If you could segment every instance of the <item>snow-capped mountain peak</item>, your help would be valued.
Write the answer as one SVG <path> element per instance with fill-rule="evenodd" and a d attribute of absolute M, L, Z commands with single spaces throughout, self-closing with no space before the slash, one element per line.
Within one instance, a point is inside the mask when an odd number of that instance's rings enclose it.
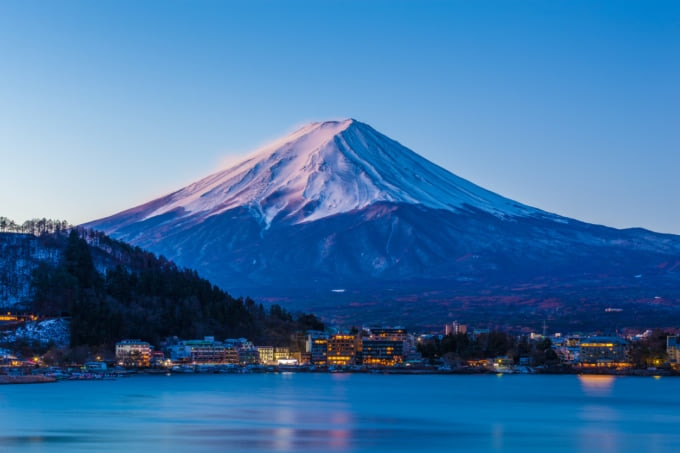
<path fill-rule="evenodd" d="M 277 216 L 292 223 L 312 221 L 333 215 L 363 208 L 377 202 L 420 204 L 431 208 L 455 211 L 468 206 L 502 217 L 532 215 L 543 211 L 522 205 L 481 188 L 435 165 L 398 143 L 381 134 L 369 126 L 353 119 L 312 123 L 262 148 L 229 168 L 218 172 L 148 205 L 153 208 L 143 213 L 144 218 L 150 218 L 170 212 L 180 212 L 185 216 L 211 217 L 237 207 L 247 207 L 268 227 Z"/>

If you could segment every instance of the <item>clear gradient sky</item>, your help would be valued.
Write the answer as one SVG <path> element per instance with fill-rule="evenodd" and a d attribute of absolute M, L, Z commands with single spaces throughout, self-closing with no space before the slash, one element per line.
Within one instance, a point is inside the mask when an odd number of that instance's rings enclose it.
<path fill-rule="evenodd" d="M 580 220 L 622 228 L 638 226 L 680 235 L 680 1 L 368 1 L 67 1 L 1 0 L 0 5 L 0 214 L 19 222 L 36 217 L 62 218 L 76 224 L 113 214 L 179 188 L 221 168 L 229 160 L 249 152 L 307 122 L 352 117 L 366 123 L 454 173 L 517 201 Z"/>

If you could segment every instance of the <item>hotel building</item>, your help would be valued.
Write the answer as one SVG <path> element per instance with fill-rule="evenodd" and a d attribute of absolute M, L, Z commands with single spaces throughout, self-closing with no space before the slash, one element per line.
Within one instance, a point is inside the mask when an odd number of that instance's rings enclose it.
<path fill-rule="evenodd" d="M 127 339 L 120 342 L 116 343 L 115 350 L 116 362 L 120 365 L 126 367 L 149 367 L 152 353 L 152 346 L 147 342 L 136 339 L 135 340 Z"/>
<path fill-rule="evenodd" d="M 361 344 L 360 339 L 357 335 L 347 334 L 337 334 L 331 336 L 328 341 L 327 348 L 327 362 L 329 366 L 354 366 L 357 362 L 357 356 L 361 351 Z"/>

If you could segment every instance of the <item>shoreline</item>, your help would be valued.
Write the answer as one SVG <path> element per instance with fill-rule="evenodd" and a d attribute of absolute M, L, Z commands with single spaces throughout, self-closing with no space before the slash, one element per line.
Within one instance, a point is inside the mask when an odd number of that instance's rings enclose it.
<path fill-rule="evenodd" d="M 16 376 L 4 375 L 0 375 L 0 385 L 21 384 L 36 384 L 53 383 L 57 381 L 56 379 L 47 376 L 35 375 L 22 375 Z"/>
<path fill-rule="evenodd" d="M 485 368 L 465 367 L 446 369 L 435 368 L 401 367 L 369 368 L 312 368 L 301 366 L 271 366 L 262 368 L 234 368 L 227 371 L 218 369 L 210 370 L 187 370 L 183 371 L 147 369 L 129 370 L 124 376 L 145 375 L 173 375 L 196 374 L 202 375 L 219 374 L 251 374 L 274 373 L 296 373 L 305 374 L 309 373 L 332 374 L 370 374 L 393 375 L 497 375 L 501 374 L 516 375 L 562 375 L 627 376 L 650 377 L 658 376 L 671 377 L 680 377 L 680 372 L 676 370 L 656 369 L 631 369 L 621 370 L 604 368 L 600 369 L 568 367 L 542 368 L 515 370 L 497 370 Z"/>
<path fill-rule="evenodd" d="M 442 368 L 430 367 L 400 367 L 370 368 L 358 367 L 336 368 L 296 366 L 268 366 L 264 367 L 231 367 L 227 368 L 213 367 L 207 369 L 199 367 L 187 367 L 180 370 L 164 369 L 142 369 L 110 370 L 104 373 L 85 373 L 78 371 L 58 369 L 48 374 L 39 373 L 22 375 L 0 375 L 0 385 L 17 384 L 35 384 L 79 380 L 113 380 L 135 376 L 180 375 L 194 374 L 199 375 L 230 374 L 273 374 L 286 373 L 305 374 L 309 373 L 330 374 L 416 375 L 515 375 L 519 376 L 530 375 L 560 375 L 630 377 L 680 377 L 680 372 L 676 370 L 658 369 L 622 369 L 562 367 L 537 368 L 521 367 L 517 369 L 493 369 L 477 367 Z"/>

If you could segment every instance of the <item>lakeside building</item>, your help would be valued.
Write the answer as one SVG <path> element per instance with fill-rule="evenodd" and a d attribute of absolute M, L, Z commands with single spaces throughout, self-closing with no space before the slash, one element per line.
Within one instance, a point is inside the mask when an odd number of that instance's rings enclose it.
<path fill-rule="evenodd" d="M 187 340 L 181 341 L 177 344 L 170 347 L 169 350 L 171 360 L 176 363 L 211 364 L 239 364 L 239 358 L 238 353 L 235 349 L 227 347 L 223 342 L 215 341 L 213 337 L 208 336 L 201 340 Z"/>
<path fill-rule="evenodd" d="M 514 362 L 512 358 L 505 356 L 498 356 L 493 361 L 493 370 L 500 373 L 514 372 Z"/>
<path fill-rule="evenodd" d="M 369 366 L 379 366 L 383 367 L 390 366 L 395 366 L 404 362 L 404 341 L 381 339 L 362 339 L 362 364 Z"/>
<path fill-rule="evenodd" d="M 88 372 L 92 372 L 96 373 L 101 372 L 106 372 L 108 367 L 106 363 L 101 361 L 91 361 L 86 363 L 85 362 L 84 367 Z"/>
<path fill-rule="evenodd" d="M 257 346 L 258 355 L 259 363 L 264 364 L 275 364 L 274 357 L 274 346 Z"/>
<path fill-rule="evenodd" d="M 309 331 L 306 338 L 305 349 L 309 359 L 300 354 L 300 363 L 309 363 L 316 366 L 351 366 L 356 365 L 379 366 L 394 366 L 404 363 L 411 350 L 415 350 L 415 339 L 402 327 L 372 327 L 363 329 L 360 335 L 342 333 L 329 336 L 319 331 Z M 423 358 L 418 354 L 414 359 L 414 363 Z"/>
<path fill-rule="evenodd" d="M 298 360 L 298 364 L 302 364 L 305 363 L 305 359 L 303 356 L 305 353 L 297 351 L 291 351 L 289 354 L 288 359 Z"/>
<path fill-rule="evenodd" d="M 19 360 L 17 356 L 10 351 L 5 349 L 0 349 L 0 367 L 16 367 L 21 365 L 21 360 Z"/>
<path fill-rule="evenodd" d="M 244 338 L 240 338 L 238 339 L 226 339 L 224 342 L 225 346 L 236 351 L 238 356 L 238 362 L 243 365 L 255 364 L 259 363 L 259 356 L 257 348 L 253 344 L 253 343 Z"/>
<path fill-rule="evenodd" d="M 370 338 L 377 340 L 383 339 L 383 340 L 406 341 L 408 338 L 408 333 L 406 329 L 402 327 L 369 327 L 368 329 L 370 333 Z"/>
<path fill-rule="evenodd" d="M 395 366 L 404 363 L 406 358 L 415 348 L 415 341 L 412 335 L 409 335 L 407 329 L 400 327 L 371 327 L 365 330 L 368 334 L 367 338 L 361 338 L 362 360 L 363 364 L 369 366 Z"/>
<path fill-rule="evenodd" d="M 666 349 L 668 357 L 670 363 L 673 368 L 680 368 L 680 342 L 678 336 L 668 336 Z"/>
<path fill-rule="evenodd" d="M 273 361 L 277 363 L 278 363 L 283 360 L 285 361 L 291 358 L 290 354 L 290 350 L 289 347 L 275 347 L 274 350 L 274 354 Z"/>
<path fill-rule="evenodd" d="M 127 339 L 116 343 L 115 352 L 116 362 L 120 365 L 126 367 L 149 367 L 153 348 L 149 343 L 136 339 Z"/>
<path fill-rule="evenodd" d="M 171 365 L 171 361 L 165 357 L 165 354 L 161 351 L 155 351 L 155 350 L 151 352 L 150 365 L 153 368 L 158 368 L 167 367 Z"/>
<path fill-rule="evenodd" d="M 631 366 L 627 356 L 629 342 L 623 339 L 618 337 L 593 336 L 582 339 L 579 346 L 579 365 L 586 367 L 609 367 L 618 368 Z"/>
<path fill-rule="evenodd" d="M 328 363 L 327 358 L 329 337 L 322 332 L 316 331 L 310 331 L 307 336 L 306 343 L 306 352 L 310 355 L 309 360 L 312 365 L 319 366 L 326 366 Z"/>
<path fill-rule="evenodd" d="M 566 337 L 560 336 L 552 338 L 551 337 L 552 347 L 560 359 L 561 363 L 568 364 L 577 364 L 580 360 L 580 350 L 581 338 L 577 336 L 568 336 Z"/>
<path fill-rule="evenodd" d="M 258 351 L 256 347 L 241 349 L 237 349 L 239 363 L 243 365 L 253 365 L 259 363 L 259 356 Z"/>
<path fill-rule="evenodd" d="M 361 346 L 360 337 L 352 334 L 335 334 L 329 338 L 327 346 L 327 361 L 329 366 L 352 366 L 357 364 L 357 357 L 361 352 Z"/>

